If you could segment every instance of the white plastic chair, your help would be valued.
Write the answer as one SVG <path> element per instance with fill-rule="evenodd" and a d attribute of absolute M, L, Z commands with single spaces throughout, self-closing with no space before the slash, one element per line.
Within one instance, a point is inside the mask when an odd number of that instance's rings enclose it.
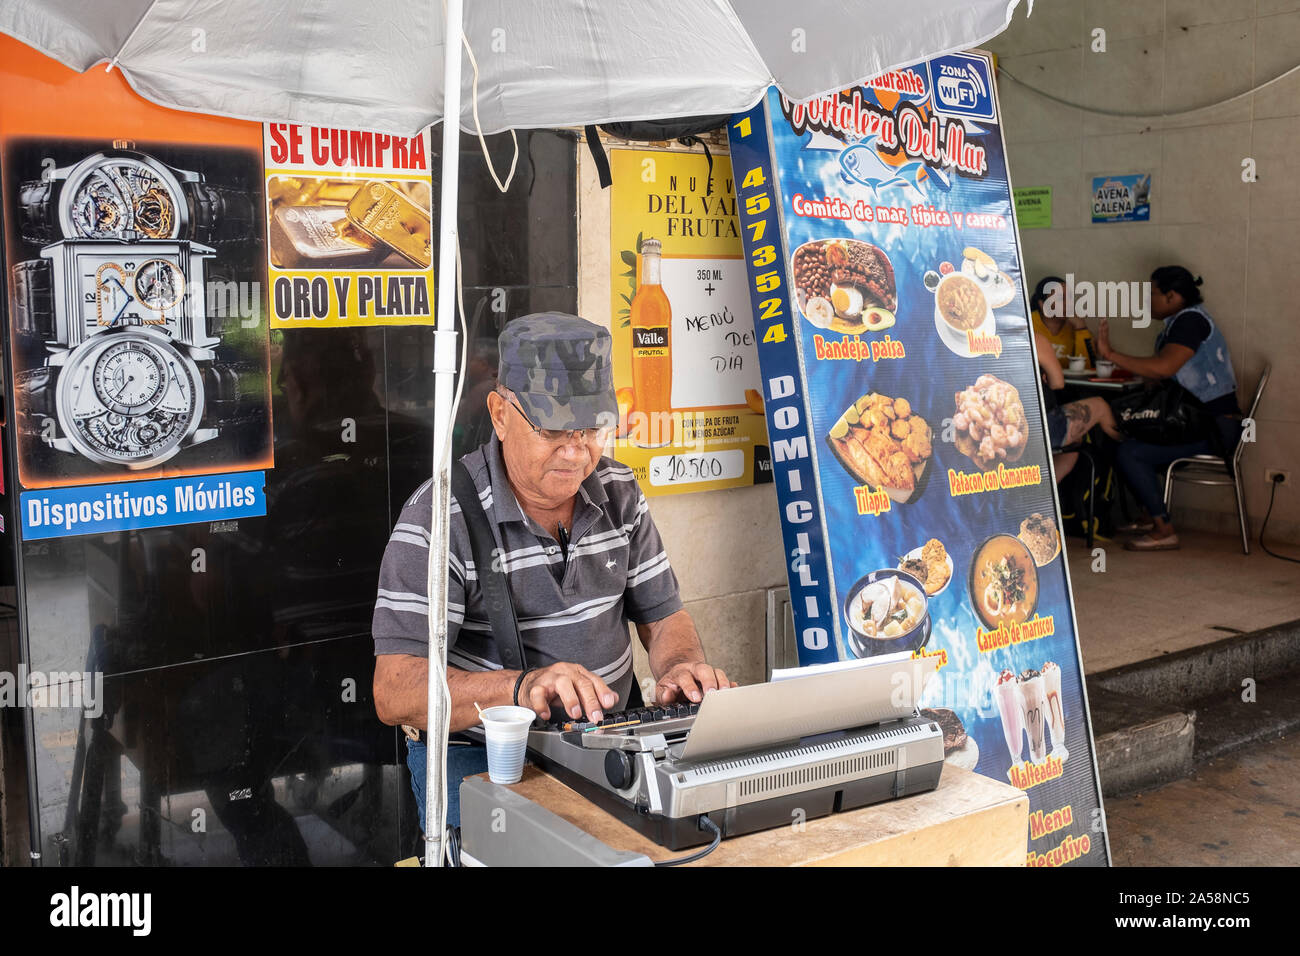
<path fill-rule="evenodd" d="M 1164 498 L 1167 511 L 1172 505 L 1174 482 L 1179 481 L 1204 485 L 1229 486 L 1233 488 L 1239 519 L 1244 553 L 1249 555 L 1249 537 L 1244 488 L 1241 477 L 1240 464 L 1246 442 L 1239 441 L 1233 453 L 1231 467 L 1223 457 L 1214 455 L 1200 455 L 1176 459 L 1167 467 Z M 1261 374 L 1247 415 L 1247 419 L 1254 419 L 1271 372 L 1271 364 L 1266 364 Z"/>

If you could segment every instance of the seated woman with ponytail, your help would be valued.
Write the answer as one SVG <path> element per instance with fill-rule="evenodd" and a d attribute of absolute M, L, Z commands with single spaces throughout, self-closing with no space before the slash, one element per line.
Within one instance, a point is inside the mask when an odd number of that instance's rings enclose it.
<path fill-rule="evenodd" d="M 1151 357 L 1132 356 L 1111 348 L 1107 321 L 1102 321 L 1097 340 L 1098 355 L 1135 374 L 1154 381 L 1172 379 L 1190 395 L 1202 414 L 1205 425 L 1201 439 L 1179 444 L 1158 444 L 1130 439 L 1117 448 L 1117 468 L 1151 519 L 1150 524 L 1138 522 L 1127 530 L 1149 532 L 1126 543 L 1125 548 L 1137 551 L 1178 549 L 1179 542 L 1163 499 L 1164 476 L 1167 466 L 1176 459 L 1201 454 L 1215 454 L 1230 459 L 1240 437 L 1242 423 L 1229 351 L 1224 337 L 1201 303 L 1200 279 L 1181 266 L 1163 266 L 1152 272 L 1151 315 L 1164 323 Z"/>

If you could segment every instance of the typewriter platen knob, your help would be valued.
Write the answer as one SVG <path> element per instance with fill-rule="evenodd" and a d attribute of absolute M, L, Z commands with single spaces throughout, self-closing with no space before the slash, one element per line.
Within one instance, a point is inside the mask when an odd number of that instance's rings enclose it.
<path fill-rule="evenodd" d="M 605 753 L 604 766 L 607 779 L 612 787 L 618 790 L 624 790 L 631 786 L 636 776 L 636 766 L 632 757 L 628 753 L 618 750 L 610 750 Z"/>

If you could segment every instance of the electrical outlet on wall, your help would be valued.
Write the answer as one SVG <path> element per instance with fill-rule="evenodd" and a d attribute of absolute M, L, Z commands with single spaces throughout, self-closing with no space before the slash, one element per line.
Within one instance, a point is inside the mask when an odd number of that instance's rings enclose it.
<path fill-rule="evenodd" d="M 1270 485 L 1275 483 L 1283 485 L 1289 484 L 1290 479 L 1289 472 L 1276 469 L 1265 469 L 1265 482 Z"/>

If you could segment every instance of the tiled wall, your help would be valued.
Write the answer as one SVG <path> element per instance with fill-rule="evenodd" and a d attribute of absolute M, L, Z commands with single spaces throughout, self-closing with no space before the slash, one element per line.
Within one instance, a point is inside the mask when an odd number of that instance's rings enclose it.
<path fill-rule="evenodd" d="M 1244 462 L 1248 507 L 1257 529 L 1268 503 L 1265 468 L 1290 470 L 1292 484 L 1278 490 L 1268 539 L 1300 541 L 1300 443 L 1294 439 L 1300 408 L 1290 366 L 1300 360 L 1300 73 L 1225 105 L 1175 116 L 1126 118 L 1063 106 L 1025 88 L 1025 84 L 1062 99 L 1109 112 L 1159 114 L 1224 101 L 1300 64 L 1300 0 L 1041 0 L 1027 19 L 1018 11 L 1011 29 L 986 45 L 999 55 L 1000 89 L 1012 185 L 1054 187 L 1053 227 L 1022 232 L 1028 280 L 1052 273 L 1097 281 L 1146 280 L 1155 266 L 1178 263 L 1203 276 L 1206 305 L 1226 334 L 1245 403 L 1266 360 L 1276 371 L 1258 415 L 1258 442 L 1246 450 Z M 1152 172 L 1152 210 L 1150 223 L 1091 225 L 1089 191 L 1093 175 Z M 1230 493 L 1193 488 L 1179 492 L 1178 522 L 1231 531 L 1235 526 Z M 1140 331 L 1111 322 L 1117 348 L 1147 355 L 1158 326 Z M 1242 182 L 1242 160 L 1255 159 L 1257 182 Z M 1105 29 L 1105 52 L 1092 52 L 1095 29 Z"/>
<path fill-rule="evenodd" d="M 682 597 L 699 631 L 710 661 L 744 684 L 764 680 L 766 589 L 787 584 L 775 486 L 768 484 L 735 489 L 649 498 L 650 508 L 680 584 Z M 601 189 L 587 148 L 579 146 L 579 313 L 600 325 L 610 322 L 610 191 Z M 634 640 L 636 674 L 643 678 L 650 674 L 640 643 Z M 725 138 L 709 143 L 712 153 L 726 152 Z"/>

